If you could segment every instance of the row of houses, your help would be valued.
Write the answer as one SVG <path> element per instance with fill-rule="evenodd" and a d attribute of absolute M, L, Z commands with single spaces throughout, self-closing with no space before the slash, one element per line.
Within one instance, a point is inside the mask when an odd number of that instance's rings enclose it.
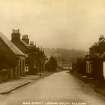
<path fill-rule="evenodd" d="M 2 81 L 10 79 L 19 78 L 20 76 L 24 76 L 26 74 L 35 74 L 39 72 L 43 72 L 44 71 L 44 67 L 46 59 L 46 57 L 43 50 L 38 47 L 37 48 L 35 44 L 34 46 L 34 42 L 29 40 L 29 39 L 28 35 L 23 35 L 22 37 L 19 31 L 19 29 L 13 29 L 11 36 L 11 40 L 8 39 L 4 34 L 0 33 L 0 81 Z"/>
<path fill-rule="evenodd" d="M 105 40 L 104 36 L 100 36 L 99 40 L 97 41 L 99 42 L 94 43 L 89 49 L 89 53 L 84 57 L 82 58 L 78 58 L 76 63 L 73 64 L 73 69 L 76 70 L 78 70 L 76 71 L 82 75 L 86 75 L 85 76 L 91 77 L 97 80 L 105 80 Z"/>

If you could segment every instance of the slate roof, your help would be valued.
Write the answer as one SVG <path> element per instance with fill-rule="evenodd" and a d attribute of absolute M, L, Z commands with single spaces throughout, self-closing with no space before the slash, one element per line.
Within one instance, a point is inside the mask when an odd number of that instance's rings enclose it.
<path fill-rule="evenodd" d="M 8 39 L 5 35 L 0 32 L 0 38 L 11 50 L 15 55 L 18 55 L 27 56 L 20 50 L 9 40 Z"/>

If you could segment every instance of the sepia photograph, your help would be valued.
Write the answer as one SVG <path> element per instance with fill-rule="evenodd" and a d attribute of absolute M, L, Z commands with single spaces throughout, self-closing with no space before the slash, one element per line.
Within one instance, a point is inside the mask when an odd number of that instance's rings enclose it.
<path fill-rule="evenodd" d="M 0 0 L 0 105 L 105 105 L 105 0 Z"/>

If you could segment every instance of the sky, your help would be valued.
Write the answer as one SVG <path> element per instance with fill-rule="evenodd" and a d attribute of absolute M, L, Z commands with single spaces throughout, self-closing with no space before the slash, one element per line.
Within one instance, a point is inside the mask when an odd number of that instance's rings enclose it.
<path fill-rule="evenodd" d="M 21 35 L 28 34 L 30 39 L 30 40 L 34 41 L 38 46 L 50 48 L 60 48 L 75 49 L 79 49 L 88 51 L 89 47 L 95 42 L 97 41 L 100 35 L 105 35 L 105 0 L 0 0 L 0 31 L 4 34 L 10 39 L 11 39 L 11 35 L 12 29 L 18 29 L 19 27 Z"/>

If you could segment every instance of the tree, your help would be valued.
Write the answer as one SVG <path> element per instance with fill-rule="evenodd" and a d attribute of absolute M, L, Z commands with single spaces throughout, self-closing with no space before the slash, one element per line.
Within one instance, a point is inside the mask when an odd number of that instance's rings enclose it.
<path fill-rule="evenodd" d="M 52 55 L 46 64 L 45 67 L 47 71 L 52 72 L 56 72 L 57 66 L 57 62 L 56 57 L 55 59 Z"/>
<path fill-rule="evenodd" d="M 44 66 L 46 58 L 44 51 L 38 47 L 34 46 L 36 45 L 31 45 L 29 50 L 29 54 L 27 55 L 29 55 L 28 59 L 29 69 L 30 69 L 29 74 L 35 74 L 39 72 L 40 72 L 40 73 L 44 71 Z"/>
<path fill-rule="evenodd" d="M 99 38 L 98 42 L 94 43 L 90 48 L 90 55 L 100 55 L 104 53 L 105 51 L 105 39 L 103 35 L 102 34 Z"/>

